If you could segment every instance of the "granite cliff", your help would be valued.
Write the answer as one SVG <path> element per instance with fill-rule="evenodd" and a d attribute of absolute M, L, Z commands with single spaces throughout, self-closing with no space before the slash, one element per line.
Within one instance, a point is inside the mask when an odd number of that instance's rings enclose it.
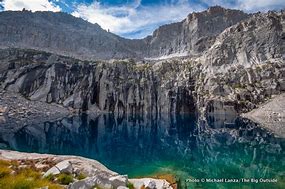
<path fill-rule="evenodd" d="M 275 12 L 248 14 L 235 10 L 229 10 L 219 7 L 213 7 L 201 13 L 193 13 L 181 22 L 163 26 L 156 30 L 153 35 L 141 40 L 132 40 L 124 39 L 103 30 L 97 25 L 93 25 L 63 13 L 29 12 L 1 12 L 0 16 L 8 19 L 0 19 L 2 29 L 0 45 L 6 47 L 0 51 L 0 74 L 1 90 L 18 93 L 30 100 L 59 104 L 75 110 L 93 112 L 112 112 L 118 115 L 127 114 L 139 115 L 169 113 L 179 114 L 193 112 L 197 112 L 208 115 L 215 114 L 229 114 L 236 115 L 254 109 L 261 103 L 276 95 L 283 93 L 285 89 L 285 69 L 284 65 L 285 43 L 285 12 Z M 181 53 L 188 56 L 159 60 L 145 61 L 138 64 L 136 59 L 176 55 L 180 57 Z M 17 23 L 14 15 L 25 18 L 24 27 Z M 95 60 L 98 58 L 118 58 L 115 60 Z M 123 57 L 134 58 L 126 60 L 118 59 Z"/>
<path fill-rule="evenodd" d="M 230 26 L 248 17 L 247 14 L 237 10 L 229 10 L 219 7 L 212 7 L 203 12 L 190 14 L 186 19 L 180 22 L 162 26 L 154 31 L 153 35 L 140 40 L 133 40 L 125 39 L 104 30 L 98 24 L 93 24 L 65 13 L 39 12 L 32 13 L 28 11 L 9 12 L 0 12 L 0 47 L 7 48 L 5 47 L 27 48 L 41 50 L 82 59 L 93 59 L 130 58 L 142 59 L 147 58 L 157 58 L 162 56 L 193 55 L 200 53 L 208 49 L 214 41 L 215 37 L 225 29 Z"/>
<path fill-rule="evenodd" d="M 33 13 L 28 11 L 16 12 L 0 12 L 0 149 L 35 150 L 42 153 L 49 152 L 70 154 L 101 155 L 101 160 L 116 159 L 118 153 L 127 160 L 128 165 L 138 165 L 138 158 L 134 162 L 128 157 L 144 157 L 140 163 L 142 167 L 147 158 L 170 157 L 177 159 L 186 158 L 195 167 L 204 166 L 198 172 L 205 169 L 204 165 L 212 165 L 206 172 L 224 176 L 224 169 L 216 168 L 223 162 L 231 167 L 235 174 L 246 173 L 260 165 L 262 174 L 268 171 L 268 164 L 272 165 L 271 173 L 281 173 L 282 166 L 276 156 L 284 157 L 282 149 L 284 145 L 282 140 L 277 139 L 274 134 L 284 138 L 285 44 L 285 11 L 247 14 L 237 10 L 230 10 L 219 7 L 212 7 L 205 11 L 191 14 L 183 21 L 163 26 L 154 31 L 153 35 L 137 40 L 125 39 L 103 30 L 99 25 L 92 24 L 64 13 L 39 12 Z M 131 183 L 137 188 L 173 188 L 174 184 L 160 179 L 130 179 L 126 176 L 114 173 L 96 161 L 77 157 L 32 154 L 32 155 L 1 150 L 0 159 L 20 161 L 22 166 L 37 159 L 37 165 L 46 166 L 45 175 L 63 173 L 65 169 L 77 178 L 80 172 L 86 174 L 87 178 L 70 183 L 68 188 L 91 188 L 98 186 L 105 188 L 124 188 Z M 237 117 L 242 114 L 253 120 L 252 116 L 263 118 L 256 120 L 275 133 L 269 132 L 250 120 Z M 238 152 L 234 150 L 237 146 L 242 148 L 244 156 L 240 157 Z M 243 114 L 253 109 L 253 113 Z M 191 113 L 203 115 L 198 117 Z M 256 154 L 262 155 L 260 160 Z M 263 102 L 269 102 L 262 107 Z M 83 112 L 89 114 L 77 114 Z"/>

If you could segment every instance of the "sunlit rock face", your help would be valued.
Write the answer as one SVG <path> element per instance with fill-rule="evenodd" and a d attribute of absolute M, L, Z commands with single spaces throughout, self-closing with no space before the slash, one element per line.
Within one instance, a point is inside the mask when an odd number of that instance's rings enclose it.
<path fill-rule="evenodd" d="M 1 98 L 1 124 L 15 123 L 18 127 L 2 127 L 0 131 L 0 147 L 22 151 L 79 155 L 94 158 L 122 174 L 137 176 L 161 171 L 172 172 L 180 170 L 179 174 L 186 178 L 201 178 L 209 174 L 214 178 L 226 177 L 255 178 L 263 176 L 270 178 L 281 178 L 284 168 L 284 140 L 280 139 L 248 120 L 237 118 L 240 114 L 254 109 L 264 102 L 285 92 L 285 21 L 284 12 L 273 12 L 252 14 L 248 15 L 240 11 L 223 9 L 219 7 L 213 7 L 204 12 L 191 14 L 181 22 L 163 26 L 156 30 L 153 35 L 141 40 L 127 40 L 102 30 L 98 25 L 94 25 L 62 13 L 0 12 L 0 21 L 0 61 L 0 94 L 16 94 L 25 98 L 20 111 L 28 109 L 24 105 L 36 101 L 43 102 L 42 106 L 49 104 L 65 108 L 66 113 L 76 112 L 74 116 L 31 124 L 23 119 L 29 119 L 27 110 L 21 113 L 16 122 L 8 122 L 9 112 Z"/>
<path fill-rule="evenodd" d="M 16 49 L 1 49 L 0 54 L 0 76 L 1 88 L 7 91 L 18 93 L 30 100 L 59 104 L 79 111 L 96 112 L 110 112 L 119 115 L 129 114 L 138 115 L 169 113 L 175 114 L 191 113 L 195 112 L 205 115 L 235 115 L 252 110 L 262 103 L 274 96 L 284 92 L 285 71 L 284 62 L 285 46 L 284 30 L 285 26 L 284 11 L 278 12 L 258 13 L 249 15 L 236 10 L 229 10 L 218 7 L 213 7 L 203 12 L 190 14 L 183 22 L 163 26 L 154 32 L 154 35 L 142 40 L 126 40 L 104 31 L 100 27 L 62 13 L 1 12 L 0 14 L 12 22 L 8 26 L 5 19 L 1 19 L 4 33 L 0 37 L 5 37 L 2 41 L 4 45 L 9 42 L 9 35 L 16 40 L 12 43 L 16 47 L 26 48 L 33 47 L 38 50 Z M 140 61 L 136 59 L 99 61 L 82 60 L 85 58 L 72 54 L 74 49 L 82 55 L 96 55 L 102 52 L 107 53 L 105 59 L 129 57 L 128 58 L 168 56 L 172 53 L 182 53 L 186 50 L 187 56 L 183 58 L 173 58 L 164 60 Z M 51 20 L 41 27 L 37 36 L 34 30 L 24 31 L 17 31 L 18 25 L 12 21 L 14 15 L 25 18 L 27 23 L 37 20 L 43 21 L 47 14 Z M 62 27 L 67 27 L 61 32 L 71 32 L 70 36 L 59 32 L 58 37 L 65 36 L 63 45 L 61 39 L 55 39 L 51 36 L 52 41 L 37 41 L 38 37 L 44 34 L 44 30 L 53 34 L 53 30 L 48 30 L 44 27 L 49 27 L 49 22 L 55 22 Z M 90 34 L 98 35 L 102 43 L 92 42 Z M 71 39 L 73 33 L 80 33 L 78 38 Z M 38 27 L 35 22 L 26 27 Z M 110 43 L 113 48 L 107 48 L 104 44 Z M 77 44 L 77 40 L 82 34 L 82 40 Z M 73 25 L 73 21 L 81 23 L 77 26 Z M 62 51 L 59 47 L 69 48 Z M 62 54 L 69 55 L 64 57 L 56 54 Z M 86 41 L 90 42 L 90 46 L 86 46 Z M 12 27 L 16 32 L 9 32 Z M 27 44 L 27 46 L 21 46 L 16 44 Z M 44 49 L 54 47 L 54 50 Z M 174 49 L 168 51 L 165 47 Z M 91 33 L 85 35 L 84 31 Z M 38 48 L 38 44 L 44 47 Z M 71 56 L 83 59 L 67 57 Z M 48 34 L 46 40 L 50 39 Z M 76 48 L 72 43 L 76 43 Z"/>
<path fill-rule="evenodd" d="M 108 32 L 104 30 L 97 24 L 93 24 L 65 13 L 60 12 L 56 13 L 52 12 L 37 12 L 33 13 L 28 11 L 20 11 L 14 12 L 10 11 L 0 12 L 0 47 L 6 48 L 7 47 L 12 47 L 34 49 L 42 50 L 55 53 L 83 59 L 108 59 L 113 58 L 134 57 L 135 55 L 125 43 L 127 40 Z"/>
<path fill-rule="evenodd" d="M 0 12 L 0 47 L 12 47 L 37 49 L 83 59 L 93 59 L 130 58 L 154 58 L 163 56 L 180 55 L 178 56 L 200 53 L 209 48 L 213 42 L 216 35 L 223 31 L 226 28 L 248 17 L 247 14 L 237 10 L 230 10 L 219 7 L 211 7 L 206 11 L 199 13 L 190 14 L 186 19 L 178 23 L 175 23 L 160 27 L 150 36 L 140 40 L 131 40 L 122 38 L 104 30 L 98 24 L 92 24 L 72 16 L 65 13 L 37 12 L 33 13 L 28 11 L 16 12 Z"/>
<path fill-rule="evenodd" d="M 196 111 L 194 96 L 191 92 L 194 88 L 194 82 L 186 77 L 176 77 L 181 69 L 189 69 L 184 65 L 179 66 L 171 64 L 151 65 L 139 65 L 126 61 L 118 61 L 113 63 L 101 62 L 85 62 L 70 58 L 62 57 L 36 51 L 25 51 L 13 49 L 15 50 L 1 51 L 9 56 L 7 60 L 3 54 L 2 64 L 3 66 L 1 77 L 2 87 L 6 90 L 22 94 L 27 98 L 31 100 L 42 101 L 49 103 L 56 103 L 84 111 L 95 112 L 112 112 L 120 115 L 125 113 L 138 114 L 179 113 L 190 113 Z"/>
<path fill-rule="evenodd" d="M 207 10 L 202 12 L 194 13 L 189 14 L 186 19 L 180 22 L 166 25 L 160 27 L 152 33 L 154 34 L 144 39 L 149 46 L 146 53 L 145 57 L 165 57 L 165 58 L 173 56 L 187 56 L 191 55 L 193 56 L 198 55 L 210 48 L 214 42 L 217 35 L 227 28 L 249 17 L 249 15 L 241 11 L 235 10 L 225 9 L 221 7 L 217 6 L 215 7 L 211 7 Z"/>
<path fill-rule="evenodd" d="M 280 63 L 284 62 L 285 35 L 284 30 L 285 25 L 284 12 L 269 12 L 267 13 L 257 13 L 242 21 L 226 29 L 218 35 L 214 43 L 204 56 L 206 58 L 205 62 L 213 67 L 218 69 L 222 66 L 225 69 L 233 64 L 242 65 L 246 67 L 250 67 L 253 65 L 267 63 Z"/>
<path fill-rule="evenodd" d="M 191 59 L 158 61 L 153 63 L 137 64 L 131 61 L 96 62 L 79 60 L 38 51 L 30 50 L 9 49 L 0 51 L 0 61 L 1 69 L 0 76 L 1 88 L 7 91 L 18 93 L 30 100 L 51 103 L 55 103 L 81 111 L 94 112 L 110 112 L 118 115 L 131 114 L 137 114 L 141 115 L 169 113 L 173 114 L 194 113 L 211 114 L 236 115 L 250 110 L 273 95 L 282 93 L 285 73 L 284 63 L 270 63 L 254 65 L 248 68 L 241 66 L 233 66 L 227 71 L 221 71 L 214 74 L 210 71 L 204 70 L 207 65 Z"/>

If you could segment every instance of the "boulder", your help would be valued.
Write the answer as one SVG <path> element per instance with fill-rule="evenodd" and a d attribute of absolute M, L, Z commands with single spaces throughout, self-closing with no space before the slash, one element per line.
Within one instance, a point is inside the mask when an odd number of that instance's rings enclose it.
<path fill-rule="evenodd" d="M 146 188 L 152 189 L 156 189 L 156 182 L 152 180 L 150 181 L 149 182 L 146 186 Z"/>
<path fill-rule="evenodd" d="M 75 182 L 70 184 L 67 188 L 70 189 L 91 189 L 95 187 L 107 189 L 113 189 L 114 187 L 112 185 L 111 181 L 106 177 L 99 175 L 95 175 L 97 176 L 89 177 L 88 177 L 82 180 L 78 181 Z"/>
<path fill-rule="evenodd" d="M 72 106 L 74 101 L 74 95 L 72 95 L 66 99 L 65 100 L 63 103 L 63 104 L 65 107 Z"/>
<path fill-rule="evenodd" d="M 84 180 L 80 180 L 78 181 L 77 181 L 73 183 L 71 183 L 68 187 L 68 189 L 90 189 L 93 187 L 89 185 L 88 182 L 87 182 Z"/>
<path fill-rule="evenodd" d="M 65 160 L 55 165 L 60 172 L 63 173 L 71 174 L 73 170 L 72 165 L 69 161 Z"/>
<path fill-rule="evenodd" d="M 60 172 L 55 166 L 51 168 L 42 176 L 45 177 L 46 177 L 50 175 L 55 175 L 60 174 Z"/>
<path fill-rule="evenodd" d="M 2 115 L 7 112 L 8 108 L 6 107 L 4 107 L 0 106 L 0 112 Z"/>
<path fill-rule="evenodd" d="M 128 187 L 124 186 L 120 186 L 116 189 L 130 189 Z"/>
<path fill-rule="evenodd" d="M 119 176 L 114 176 L 109 178 L 109 182 L 110 180 L 112 184 L 113 187 L 114 185 L 114 188 L 118 188 L 120 186 L 126 186 L 128 181 L 128 179 L 127 175 L 117 175 Z"/>
<path fill-rule="evenodd" d="M 139 179 L 129 179 L 129 182 L 133 184 L 136 189 L 139 189 L 143 187 L 148 188 L 155 189 L 153 188 L 160 189 L 173 189 L 169 183 L 164 179 L 160 179 L 146 178 L 143 178 Z"/>
<path fill-rule="evenodd" d="M 44 175 L 44 177 L 48 176 L 49 175 L 56 175 L 61 173 L 65 173 L 70 174 L 73 172 L 72 164 L 69 161 L 65 160 L 57 164 L 48 170 Z"/>

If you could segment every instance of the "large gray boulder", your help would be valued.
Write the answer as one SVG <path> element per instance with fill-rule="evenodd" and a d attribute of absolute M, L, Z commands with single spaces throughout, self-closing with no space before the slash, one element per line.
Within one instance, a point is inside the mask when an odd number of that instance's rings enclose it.
<path fill-rule="evenodd" d="M 82 180 L 80 180 L 70 184 L 68 187 L 68 189 L 91 189 L 95 187 L 107 189 L 114 189 L 114 185 L 113 187 L 112 183 L 107 177 L 99 175 L 95 175 L 97 176 L 89 177 L 88 177 Z"/>
<path fill-rule="evenodd" d="M 48 170 L 44 175 L 44 177 L 51 175 L 56 175 L 62 173 L 71 174 L 73 173 L 73 169 L 72 164 L 67 160 L 63 160 L 65 161 L 62 161 L 57 164 Z"/>
<path fill-rule="evenodd" d="M 129 179 L 129 182 L 133 184 L 135 188 L 135 189 L 139 189 L 143 187 L 153 189 L 173 189 L 173 188 L 166 180 L 162 179 L 145 178 L 140 178 L 142 179 Z"/>
<path fill-rule="evenodd" d="M 128 176 L 126 175 L 117 175 L 119 176 L 114 176 L 109 178 L 109 181 L 111 181 L 112 185 L 114 188 L 118 188 L 120 186 L 126 186 L 128 182 Z"/>

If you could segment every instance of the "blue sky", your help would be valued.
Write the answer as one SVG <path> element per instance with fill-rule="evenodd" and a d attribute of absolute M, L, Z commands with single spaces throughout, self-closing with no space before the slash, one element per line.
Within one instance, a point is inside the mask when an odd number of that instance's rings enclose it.
<path fill-rule="evenodd" d="M 285 8 L 285 0 L 0 0 L 0 10 L 22 10 L 23 8 L 34 11 L 61 11 L 69 13 L 77 17 L 80 17 L 92 23 L 98 23 L 102 28 L 127 38 L 142 38 L 150 34 L 159 26 L 167 23 L 176 22 L 182 20 L 191 12 L 204 10 L 211 6 L 218 5 L 229 8 L 241 9 L 246 12 L 251 12 L 273 10 Z"/>

